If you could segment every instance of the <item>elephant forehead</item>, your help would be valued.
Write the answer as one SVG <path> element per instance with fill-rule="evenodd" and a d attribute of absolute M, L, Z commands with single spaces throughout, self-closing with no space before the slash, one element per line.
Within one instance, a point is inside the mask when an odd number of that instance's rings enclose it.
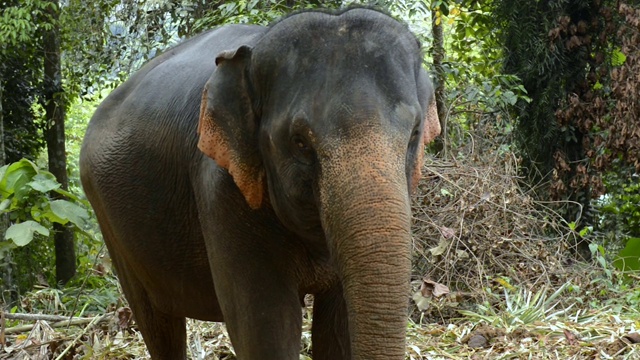
<path fill-rule="evenodd" d="M 338 15 L 315 12 L 305 12 L 291 16 L 272 26 L 254 48 L 254 64 L 263 67 L 263 74 L 278 68 L 291 72 L 293 67 L 316 66 L 329 63 L 335 66 L 337 62 L 345 61 L 344 65 L 368 63 L 382 64 L 377 59 L 387 59 L 386 63 L 403 63 L 409 65 L 406 61 L 412 61 L 408 57 L 419 58 L 419 43 L 406 27 L 388 16 L 369 10 L 361 9 L 356 11 L 346 11 Z"/>

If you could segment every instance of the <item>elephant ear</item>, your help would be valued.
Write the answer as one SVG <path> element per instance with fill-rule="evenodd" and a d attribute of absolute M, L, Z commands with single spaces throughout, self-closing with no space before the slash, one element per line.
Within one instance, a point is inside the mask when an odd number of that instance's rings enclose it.
<path fill-rule="evenodd" d="M 203 153 L 216 161 L 219 166 L 227 169 L 245 198 L 249 206 L 253 209 L 259 208 L 262 204 L 265 192 L 265 176 L 257 145 L 258 133 L 258 120 L 253 107 L 253 95 L 248 71 L 251 55 L 251 49 L 247 46 L 241 46 L 236 50 L 223 52 L 216 59 L 216 69 L 205 86 L 202 97 L 198 130 L 199 138 L 198 147 Z"/>
<path fill-rule="evenodd" d="M 418 84 L 418 95 L 425 118 L 423 123 L 422 136 L 420 143 L 417 150 L 418 152 L 411 178 L 410 188 L 411 192 L 415 191 L 422 176 L 422 171 L 424 151 L 424 147 L 436 138 L 440 134 L 441 130 L 440 120 L 438 116 L 434 90 L 431 82 L 426 72 L 421 68 L 418 74 L 417 80 Z"/>

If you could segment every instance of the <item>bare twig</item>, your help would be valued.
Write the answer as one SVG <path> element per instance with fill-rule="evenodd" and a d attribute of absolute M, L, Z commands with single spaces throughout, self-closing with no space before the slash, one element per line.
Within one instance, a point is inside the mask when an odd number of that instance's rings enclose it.
<path fill-rule="evenodd" d="M 41 314 L 15 313 L 4 313 L 3 311 L 3 316 L 7 319 L 16 320 L 33 321 L 42 320 L 52 322 L 57 322 L 67 320 L 73 320 L 66 316 L 55 315 Z"/>
<path fill-rule="evenodd" d="M 55 321 L 57 320 L 49 320 L 51 319 L 59 319 L 57 321 L 50 325 L 54 328 L 75 325 L 83 325 L 89 323 L 99 323 L 108 320 L 113 317 L 113 313 L 106 314 L 90 318 L 74 318 L 70 321 L 67 316 L 44 315 L 34 314 L 33 320 Z M 22 325 L 9 328 L 5 329 L 6 334 L 20 333 L 30 331 L 36 325 L 31 324 L 27 325 Z M 17 315 L 15 314 L 6 314 L 8 319 L 8 315 Z M 30 315 L 28 314 L 18 314 L 22 316 L 23 315 Z M 26 321 L 26 318 L 21 319 Z M 48 320 L 45 318 L 50 318 Z"/>
<path fill-rule="evenodd" d="M 571 232 L 565 220 L 547 203 L 540 202 L 532 196 L 532 189 L 523 187 L 518 171 L 519 165 L 517 155 L 498 150 L 501 144 L 492 144 L 480 138 L 461 149 L 457 149 L 457 155 L 448 160 L 439 158 L 429 162 L 423 167 L 425 177 L 420 184 L 413 204 L 414 278 L 427 277 L 436 281 L 441 281 L 455 291 L 473 293 L 485 298 L 487 287 L 496 288 L 506 281 L 516 286 L 559 285 L 569 281 L 587 281 L 588 273 L 582 268 L 564 266 L 573 255 L 571 248 Z M 428 250 L 446 246 L 446 251 L 434 254 Z"/>
<path fill-rule="evenodd" d="M 6 345 L 5 332 L 5 325 L 6 327 L 5 320 L 5 315 L 4 311 L 0 310 L 0 346 L 4 347 Z"/>
<path fill-rule="evenodd" d="M 84 328 L 82 332 L 77 335 L 58 356 L 57 356 L 55 360 L 59 360 L 63 358 L 66 353 L 73 347 L 78 340 L 88 332 L 90 328 L 91 328 L 96 324 L 100 322 L 105 320 L 109 315 L 113 316 L 113 313 L 109 313 L 111 314 L 106 314 L 92 318 L 88 325 Z"/>

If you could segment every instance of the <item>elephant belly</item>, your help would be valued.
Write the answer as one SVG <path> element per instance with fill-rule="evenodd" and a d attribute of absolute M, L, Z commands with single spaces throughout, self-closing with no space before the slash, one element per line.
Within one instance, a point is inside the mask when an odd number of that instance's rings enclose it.
<path fill-rule="evenodd" d="M 152 280 L 151 292 L 153 293 L 152 300 L 158 309 L 164 312 L 178 316 L 182 316 L 201 320 L 214 321 L 224 321 L 220 310 L 208 267 L 200 269 L 183 269 L 186 271 L 168 274 L 170 273 L 166 273 L 159 276 Z"/>

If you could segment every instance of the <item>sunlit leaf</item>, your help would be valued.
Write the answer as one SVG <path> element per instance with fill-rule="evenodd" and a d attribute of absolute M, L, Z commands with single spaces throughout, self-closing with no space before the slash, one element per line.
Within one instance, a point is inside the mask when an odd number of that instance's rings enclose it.
<path fill-rule="evenodd" d="M 29 220 L 18 224 L 15 224 L 9 227 L 6 232 L 5 237 L 6 240 L 11 240 L 18 246 L 25 246 L 33 240 L 34 233 L 38 233 L 44 236 L 49 236 L 49 230 L 43 226 L 34 221 Z"/>
<path fill-rule="evenodd" d="M 6 198 L 13 194 L 19 197 L 23 196 L 25 192 L 24 186 L 31 181 L 33 177 L 37 174 L 37 166 L 29 160 L 24 159 L 9 165 L 6 169 L 0 182 L 0 194 Z"/>
<path fill-rule="evenodd" d="M 50 220 L 58 223 L 65 224 L 70 221 L 78 227 L 82 227 L 85 223 L 85 221 L 90 217 L 85 209 L 75 204 L 65 200 L 54 200 L 49 204 L 51 212 L 48 216 Z"/>
<path fill-rule="evenodd" d="M 56 181 L 54 176 L 49 173 L 41 173 L 34 176 L 32 181 L 27 184 L 28 185 L 35 190 L 42 193 L 47 193 L 51 191 L 60 187 L 61 185 Z"/>
<path fill-rule="evenodd" d="M 619 48 L 617 48 L 612 51 L 611 58 L 611 65 L 614 66 L 619 66 L 623 65 L 626 61 L 626 56 L 625 54 L 621 52 Z"/>

